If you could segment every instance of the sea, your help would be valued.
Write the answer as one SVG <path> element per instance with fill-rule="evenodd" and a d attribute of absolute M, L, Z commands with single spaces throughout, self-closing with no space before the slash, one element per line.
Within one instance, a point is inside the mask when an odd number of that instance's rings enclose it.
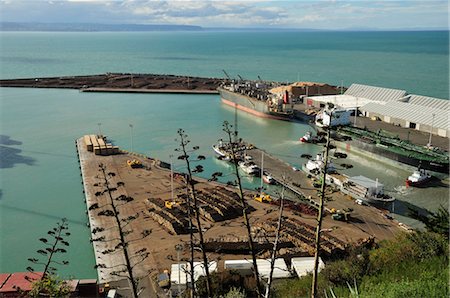
<path fill-rule="evenodd" d="M 66 239 L 70 244 L 68 252 L 58 259 L 70 261 L 69 266 L 57 266 L 59 274 L 66 278 L 97 278 L 94 259 L 74 140 L 85 134 L 103 133 L 117 146 L 166 161 L 176 154 L 178 129 L 183 128 L 193 145 L 199 146 L 198 154 L 205 155 L 203 178 L 217 171 L 224 173 L 223 183 L 232 179 L 232 169 L 225 163 L 214 158 L 211 145 L 226 136 L 222 129 L 223 120 L 235 124 L 235 110 L 221 103 L 218 95 L 82 93 L 74 89 L 0 88 L 0 272 L 24 271 L 31 265 L 27 258 L 40 257 L 35 251 L 44 247 L 40 240 L 62 218 L 67 218 L 71 235 Z M 225 77 L 224 70 L 232 77 L 281 81 L 313 81 L 346 86 L 357 83 L 405 90 L 409 93 L 449 99 L 449 35 L 447 31 L 425 32 L 344 32 L 202 31 L 198 32 L 0 32 L 0 79 L 30 78 L 98 74 L 110 72 L 168 74 L 209 77 Z M 347 162 L 355 166 L 344 172 L 349 175 L 364 175 L 383 183 L 386 191 L 398 199 L 392 208 L 395 219 L 415 227 L 422 226 L 407 216 L 408 207 L 434 211 L 441 206 L 449 207 L 448 176 L 443 175 L 443 185 L 425 189 L 404 188 L 404 180 L 411 172 L 357 155 L 350 155 Z M 299 138 L 312 129 L 308 124 L 262 119 L 237 111 L 237 124 L 240 137 L 297 167 L 306 161 L 299 155 L 317 153 L 322 149 L 315 145 L 299 143 Z M 260 185 L 259 178 L 244 177 L 245 188 L 252 189 Z M 175 158 L 175 170 L 184 171 L 183 164 Z"/>

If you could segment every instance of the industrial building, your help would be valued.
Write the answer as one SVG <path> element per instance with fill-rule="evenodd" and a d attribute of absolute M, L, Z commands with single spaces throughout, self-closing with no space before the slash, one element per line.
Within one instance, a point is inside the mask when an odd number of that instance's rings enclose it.
<path fill-rule="evenodd" d="M 324 108 L 327 103 L 332 103 L 337 107 L 343 109 L 352 109 L 358 111 L 358 114 L 395 125 L 413 129 L 445 137 L 450 137 L 450 123 L 449 118 L 450 104 L 449 100 L 435 98 L 424 96 L 409 94 L 404 90 L 391 89 L 358 84 L 352 84 L 344 94 L 328 96 L 311 96 L 306 99 L 306 104 L 311 107 Z"/>

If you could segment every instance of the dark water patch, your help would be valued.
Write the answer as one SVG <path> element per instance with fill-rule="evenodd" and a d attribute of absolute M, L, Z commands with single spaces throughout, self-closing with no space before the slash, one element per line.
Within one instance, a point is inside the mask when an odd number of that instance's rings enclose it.
<path fill-rule="evenodd" d="M 62 216 L 59 216 L 42 212 L 17 207 L 4 204 L 3 203 L 2 208 L 2 209 L 6 210 L 7 209 L 18 212 L 22 212 L 22 213 L 45 217 L 57 220 L 57 221 L 61 220 Z M 68 223 L 79 225 L 87 226 L 87 221 L 85 222 L 68 218 L 66 216 Z"/>
<path fill-rule="evenodd" d="M 11 146 L 12 145 L 22 145 L 22 142 L 20 141 L 14 140 L 10 138 L 12 137 L 5 135 L 0 135 L 0 144 L 3 145 Z"/>
<path fill-rule="evenodd" d="M 35 164 L 35 159 L 25 156 L 19 154 L 23 151 L 22 150 L 15 148 L 8 147 L 4 146 L 0 146 L 0 169 L 7 168 L 12 168 L 17 164 L 25 164 L 31 166 Z"/>
<path fill-rule="evenodd" d="M 5 56 L 1 56 L 0 60 L 3 62 L 21 63 L 32 64 L 55 64 L 65 62 L 61 60 L 54 58 L 39 58 L 25 57 L 15 56 L 11 57 Z"/>
<path fill-rule="evenodd" d="M 168 56 L 160 56 L 158 57 L 152 57 L 152 59 L 159 60 L 167 60 L 190 61 L 196 61 L 205 60 L 203 59 L 191 57 L 186 57 Z"/>
<path fill-rule="evenodd" d="M 2 199 L 3 193 L 2 189 L 0 189 L 0 201 Z"/>
<path fill-rule="evenodd" d="M 26 153 L 30 153 L 44 155 L 52 156 L 57 157 L 63 157 L 65 158 L 76 159 L 76 157 L 75 155 L 63 154 L 59 153 L 45 152 L 39 151 L 23 150 L 22 152 Z"/>

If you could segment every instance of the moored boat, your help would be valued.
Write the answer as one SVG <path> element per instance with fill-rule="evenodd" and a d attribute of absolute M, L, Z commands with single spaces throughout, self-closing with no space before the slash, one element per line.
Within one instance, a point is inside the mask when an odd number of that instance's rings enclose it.
<path fill-rule="evenodd" d="M 276 181 L 271 175 L 271 174 L 265 171 L 263 171 L 263 173 L 262 178 L 265 183 L 270 184 L 275 184 L 276 182 Z"/>
<path fill-rule="evenodd" d="M 238 164 L 239 166 L 246 174 L 251 175 L 256 175 L 258 174 L 260 170 L 258 166 L 252 162 L 240 161 Z"/>
<path fill-rule="evenodd" d="M 429 182 L 432 178 L 432 177 L 426 170 L 419 168 L 413 172 L 406 180 L 406 185 L 409 186 L 420 186 L 424 185 Z"/>
<path fill-rule="evenodd" d="M 310 143 L 312 139 L 312 135 L 310 131 L 308 131 L 304 136 L 300 138 L 300 142 L 306 143 Z"/>

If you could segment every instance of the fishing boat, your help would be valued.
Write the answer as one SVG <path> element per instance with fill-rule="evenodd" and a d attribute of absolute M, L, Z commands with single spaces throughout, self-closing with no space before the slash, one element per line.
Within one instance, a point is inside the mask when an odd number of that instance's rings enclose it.
<path fill-rule="evenodd" d="M 308 131 L 304 136 L 300 138 L 300 142 L 306 143 L 310 143 L 312 139 L 312 135 L 310 131 Z"/>
<path fill-rule="evenodd" d="M 421 186 L 429 182 L 432 178 L 432 177 L 426 170 L 419 168 L 413 172 L 406 180 L 406 186 Z"/>
<path fill-rule="evenodd" d="M 265 183 L 270 184 L 275 184 L 276 182 L 276 181 L 271 175 L 271 174 L 265 171 L 263 171 L 262 179 Z"/>
<path fill-rule="evenodd" d="M 227 156 L 227 152 L 225 147 L 222 142 L 220 142 L 217 144 L 212 145 L 212 148 L 219 158 L 220 157 L 225 157 Z"/>
<path fill-rule="evenodd" d="M 257 175 L 259 171 L 259 169 L 257 165 L 252 162 L 240 161 L 238 164 L 239 166 L 246 174 L 251 175 Z"/>

